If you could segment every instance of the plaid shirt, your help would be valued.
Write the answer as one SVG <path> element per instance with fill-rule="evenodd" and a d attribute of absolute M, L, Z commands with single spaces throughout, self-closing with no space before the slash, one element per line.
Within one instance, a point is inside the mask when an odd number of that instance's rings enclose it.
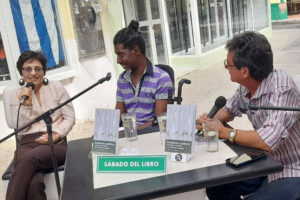
<path fill-rule="evenodd" d="M 282 163 L 284 167 L 283 171 L 275 174 L 269 175 L 269 182 L 280 178 L 293 177 L 300 177 L 300 113 L 291 111 L 269 110 L 259 110 L 257 111 L 247 111 L 246 113 L 253 126 L 254 130 L 258 133 L 261 138 L 272 150 L 271 156 Z M 247 98 L 249 92 L 245 87 L 241 86 L 238 88 L 233 97 L 230 98 L 225 106 L 225 108 L 229 113 L 232 119 L 236 116 L 241 116 L 242 114 L 240 110 L 238 110 L 238 99 L 241 98 L 248 104 L 281 107 L 295 107 L 299 108 L 300 104 L 300 95 L 297 87 L 291 77 L 289 77 L 283 70 L 274 70 L 262 81 L 254 95 L 251 99 Z"/>

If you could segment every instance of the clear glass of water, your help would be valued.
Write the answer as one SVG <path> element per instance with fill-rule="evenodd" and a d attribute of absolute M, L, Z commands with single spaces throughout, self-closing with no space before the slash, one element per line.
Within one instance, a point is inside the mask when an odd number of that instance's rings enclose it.
<path fill-rule="evenodd" d="M 125 113 L 121 115 L 123 123 L 125 134 L 127 141 L 132 142 L 137 140 L 137 132 L 136 121 L 136 117 L 135 113 Z"/>
<path fill-rule="evenodd" d="M 157 117 L 160 131 L 161 140 L 161 144 L 164 145 L 166 132 L 166 128 L 167 118 L 166 113 L 163 113 Z"/>
<path fill-rule="evenodd" d="M 205 121 L 204 121 L 202 125 L 203 126 L 204 136 L 205 139 L 207 143 L 207 151 L 210 152 L 214 152 L 218 151 L 219 148 L 218 143 L 219 138 L 218 129 L 218 121 L 215 119 L 210 119 Z"/>

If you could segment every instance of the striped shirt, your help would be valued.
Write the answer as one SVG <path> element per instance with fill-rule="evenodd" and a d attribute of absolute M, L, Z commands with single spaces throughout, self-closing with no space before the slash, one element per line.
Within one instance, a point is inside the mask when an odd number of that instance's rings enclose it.
<path fill-rule="evenodd" d="M 172 97 L 173 95 L 173 84 L 167 72 L 159 68 L 154 65 L 148 60 L 146 68 L 144 73 L 135 88 L 131 81 L 131 70 L 127 70 L 122 73 L 119 77 L 117 85 L 117 102 L 124 102 L 126 109 L 126 113 L 136 113 L 137 125 L 140 125 L 154 119 L 155 111 L 155 101 L 159 99 L 168 99 L 168 93 L 170 88 Z"/>
<path fill-rule="evenodd" d="M 254 130 L 258 133 L 261 138 L 272 150 L 271 156 L 282 163 L 284 167 L 283 171 L 279 173 L 269 175 L 269 182 L 280 178 L 295 177 L 300 177 L 300 112 L 272 110 L 261 110 L 257 111 L 247 111 L 246 113 L 253 126 Z M 265 106 L 286 107 L 300 107 L 300 96 L 299 91 L 293 80 L 283 70 L 273 70 L 261 83 L 254 95 L 251 99 L 247 98 L 249 92 L 245 87 L 240 86 L 235 93 L 228 101 L 225 108 L 231 115 L 232 119 L 236 116 L 240 116 L 243 114 L 238 110 L 237 101 L 240 97 L 248 104 Z"/>

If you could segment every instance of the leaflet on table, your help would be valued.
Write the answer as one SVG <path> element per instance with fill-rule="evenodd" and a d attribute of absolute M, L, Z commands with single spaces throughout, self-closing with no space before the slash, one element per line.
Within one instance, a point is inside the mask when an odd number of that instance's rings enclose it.
<path fill-rule="evenodd" d="M 184 162 L 188 161 L 192 156 L 194 151 L 194 143 L 195 145 L 194 138 L 195 127 L 196 115 L 196 105 L 168 105 L 167 110 L 167 126 L 166 131 L 165 152 L 171 152 L 171 160 L 177 161 Z"/>
<path fill-rule="evenodd" d="M 93 145 L 93 151 L 114 154 L 116 153 L 117 146 L 117 142 L 119 137 L 119 126 L 120 114 L 120 110 L 108 109 L 96 109 L 95 114 L 94 130 Z"/>

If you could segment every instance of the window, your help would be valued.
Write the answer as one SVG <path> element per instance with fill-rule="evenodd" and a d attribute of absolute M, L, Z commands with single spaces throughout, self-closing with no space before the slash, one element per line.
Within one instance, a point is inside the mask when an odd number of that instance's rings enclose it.
<path fill-rule="evenodd" d="M 65 65 L 65 59 L 63 46 L 61 34 L 60 34 L 58 18 L 56 11 L 56 4 L 55 0 L 38 0 L 26 1 L 10 0 L 10 4 L 17 36 L 21 54 L 22 53 L 27 50 L 31 50 L 35 51 L 39 50 L 43 52 L 47 58 L 48 62 L 47 65 L 48 69 L 52 69 L 60 67 Z"/>
<path fill-rule="evenodd" d="M 231 3 L 232 31 L 233 34 L 237 34 L 245 31 L 246 30 L 252 30 L 252 9 L 251 0 L 232 0 Z"/>
<path fill-rule="evenodd" d="M 160 10 L 160 0 L 123 0 L 122 4 L 123 4 L 125 20 L 127 27 L 133 19 L 139 21 L 139 30 L 145 42 L 145 48 L 146 56 L 152 63 L 167 64 L 168 60 L 166 53 L 166 48 L 164 35 L 164 28 L 163 28 Z"/>
<path fill-rule="evenodd" d="M 71 11 L 73 18 L 73 22 L 75 26 L 75 30 L 76 34 L 79 54 L 80 59 L 87 58 L 92 56 L 99 55 L 105 53 L 105 47 L 102 28 L 102 24 L 100 16 L 101 8 L 97 0 L 84 0 L 86 1 L 78 0 L 70 0 Z"/>
<path fill-rule="evenodd" d="M 166 6 L 169 26 L 172 49 L 172 53 L 174 54 L 180 52 L 185 52 L 182 54 L 192 54 L 188 52 L 190 48 L 193 43 L 192 38 L 193 40 L 192 34 L 191 25 L 190 16 L 186 0 L 166 0 Z"/>
<path fill-rule="evenodd" d="M 6 57 L 5 51 L 1 35 L 0 33 L 0 81 L 12 80 L 10 76 L 7 62 Z"/>
<path fill-rule="evenodd" d="M 197 2 L 198 10 L 198 14 L 200 33 L 201 38 L 202 52 L 206 52 L 207 51 L 215 48 L 224 44 L 228 40 L 229 36 L 228 14 L 227 1 L 223 0 L 198 0 Z"/>
<path fill-rule="evenodd" d="M 258 31 L 264 28 L 268 27 L 268 22 L 269 24 L 268 17 L 268 5 L 269 7 L 267 0 L 253 0 L 253 7 L 254 25 L 254 30 L 257 31 Z"/>

